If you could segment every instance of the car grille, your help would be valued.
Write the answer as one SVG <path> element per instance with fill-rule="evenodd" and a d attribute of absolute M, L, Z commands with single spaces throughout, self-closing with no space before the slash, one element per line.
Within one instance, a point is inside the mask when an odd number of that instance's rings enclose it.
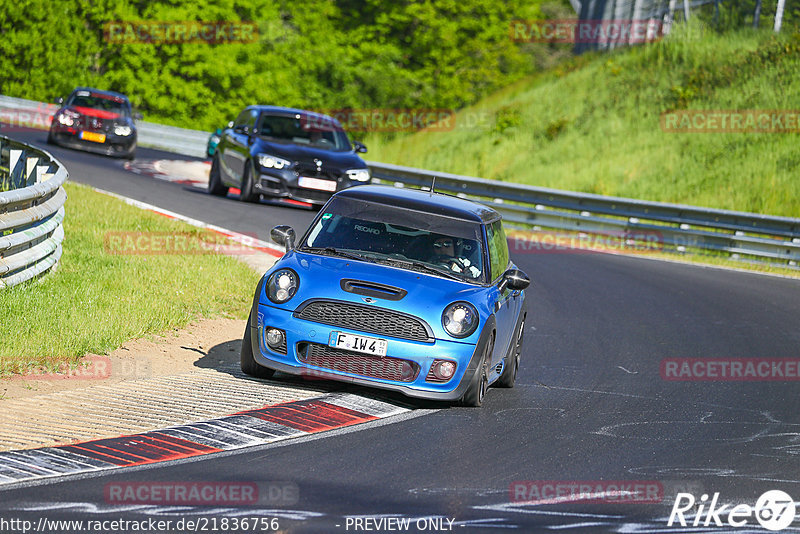
<path fill-rule="evenodd" d="M 297 309 L 294 313 L 295 317 L 313 322 L 365 332 L 416 341 L 432 341 L 431 329 L 420 320 L 409 315 L 381 308 L 337 301 L 316 300 L 308 302 Z"/>
<path fill-rule="evenodd" d="M 113 120 L 109 120 L 82 115 L 79 120 L 79 127 L 86 130 L 97 131 L 110 132 L 114 123 Z"/>
<path fill-rule="evenodd" d="M 295 171 L 298 176 L 303 176 L 328 180 L 338 180 L 343 174 L 339 168 L 326 167 L 324 163 L 320 170 L 314 165 L 302 162 L 296 162 L 295 167 Z"/>
<path fill-rule="evenodd" d="M 417 363 L 407 360 L 395 358 L 372 356 L 364 354 L 360 354 L 315 343 L 298 343 L 298 359 L 304 363 L 325 369 L 359 375 L 367 377 L 403 382 L 410 382 L 416 379 L 420 369 Z"/>

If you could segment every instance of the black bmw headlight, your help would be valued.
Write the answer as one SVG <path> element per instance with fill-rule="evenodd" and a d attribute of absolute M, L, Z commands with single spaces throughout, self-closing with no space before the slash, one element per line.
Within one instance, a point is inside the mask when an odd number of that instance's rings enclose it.
<path fill-rule="evenodd" d="M 299 286 L 299 279 L 297 274 L 291 269 L 285 268 L 276 271 L 270 275 L 267 281 L 266 293 L 268 297 L 273 303 L 280 304 L 284 303 L 291 299 L 296 293 Z"/>
<path fill-rule="evenodd" d="M 472 334 L 478 326 L 479 318 L 478 313 L 474 306 L 467 302 L 461 301 L 453 303 L 446 307 L 442 315 L 442 324 L 446 331 L 452 336 L 458 338 L 465 338 Z"/>

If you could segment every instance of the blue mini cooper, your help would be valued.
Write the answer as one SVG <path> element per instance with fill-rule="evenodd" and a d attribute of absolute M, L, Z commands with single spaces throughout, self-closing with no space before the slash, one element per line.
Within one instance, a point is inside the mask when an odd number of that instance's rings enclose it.
<path fill-rule="evenodd" d="M 488 207 L 449 195 L 382 186 L 364 186 L 340 191 L 328 201 L 297 244 L 292 227 L 278 226 L 271 231 L 272 240 L 286 247 L 286 253 L 259 281 L 240 353 L 242 370 L 249 375 L 268 379 L 277 371 L 398 391 L 410 397 L 459 402 L 469 406 L 481 406 L 490 384 L 513 388 L 519 364 L 526 316 L 525 291 L 530 279 L 511 262 L 500 214 Z"/>

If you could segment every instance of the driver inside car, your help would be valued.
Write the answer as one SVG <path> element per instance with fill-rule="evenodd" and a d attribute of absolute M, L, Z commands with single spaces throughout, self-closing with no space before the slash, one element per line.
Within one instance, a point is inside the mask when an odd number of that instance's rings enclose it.
<path fill-rule="evenodd" d="M 458 273 L 462 273 L 472 278 L 476 278 L 480 276 L 480 270 L 477 266 L 473 265 L 469 258 L 465 257 L 461 253 L 464 247 L 462 240 L 447 236 L 440 236 L 435 238 L 432 244 L 433 253 L 431 263 L 447 267 L 448 269 Z M 457 247 L 459 250 L 457 254 Z"/>

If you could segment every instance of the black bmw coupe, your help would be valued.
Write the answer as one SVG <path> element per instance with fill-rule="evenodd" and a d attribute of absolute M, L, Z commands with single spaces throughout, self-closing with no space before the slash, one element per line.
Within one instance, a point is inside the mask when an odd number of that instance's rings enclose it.
<path fill-rule="evenodd" d="M 366 147 L 357 141 L 351 142 L 338 121 L 326 115 L 304 110 L 262 105 L 246 107 L 222 133 L 212 160 L 208 189 L 211 194 L 224 196 L 232 186 L 241 190 L 240 199 L 244 201 L 256 201 L 261 196 L 293 199 L 316 205 L 322 205 L 336 192 L 354 185 L 371 183 L 371 176 L 366 164 L 356 153 L 366 152 Z"/>

